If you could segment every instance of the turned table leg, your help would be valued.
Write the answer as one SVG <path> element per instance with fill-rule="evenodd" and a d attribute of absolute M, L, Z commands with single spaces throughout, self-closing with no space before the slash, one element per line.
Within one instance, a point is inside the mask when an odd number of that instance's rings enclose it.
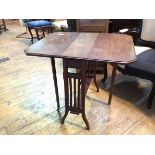
<path fill-rule="evenodd" d="M 67 117 L 69 110 L 69 99 L 68 84 L 68 69 L 65 59 L 63 59 L 63 71 L 64 85 L 65 100 L 65 113 L 62 119 L 61 123 L 64 124 L 65 118 Z"/>
<path fill-rule="evenodd" d="M 111 79 L 111 83 L 109 95 L 108 105 L 112 104 L 111 103 L 112 97 L 113 88 L 116 74 L 116 67 L 117 65 L 116 64 L 112 64 L 113 67 Z"/>
<path fill-rule="evenodd" d="M 107 78 L 108 74 L 107 67 L 107 63 L 104 63 L 103 66 L 104 78 L 102 79 L 102 83 L 104 83 Z"/>

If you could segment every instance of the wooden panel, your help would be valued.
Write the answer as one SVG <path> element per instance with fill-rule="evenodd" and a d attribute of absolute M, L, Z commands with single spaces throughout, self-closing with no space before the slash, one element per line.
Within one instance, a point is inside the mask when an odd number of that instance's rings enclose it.
<path fill-rule="evenodd" d="M 77 22 L 77 32 L 104 32 L 102 33 L 108 32 L 109 22 L 109 20 L 107 19 L 78 19 Z"/>
<path fill-rule="evenodd" d="M 87 26 L 83 27 L 80 27 L 79 31 L 86 32 L 107 32 L 107 28 L 102 26 L 96 26 L 98 27 L 94 26 L 93 27 L 91 26 Z"/>
<path fill-rule="evenodd" d="M 89 25 L 94 26 L 102 26 L 107 24 L 108 22 L 108 20 L 106 19 L 80 19 L 76 21 L 80 22 L 80 26 L 91 26 Z"/>
<path fill-rule="evenodd" d="M 108 32 L 109 26 L 109 20 L 107 19 L 78 19 L 77 21 L 76 19 L 77 25 L 77 32 L 95 32 L 104 33 Z M 101 63 L 97 63 L 97 73 L 103 73 L 103 64 Z"/>

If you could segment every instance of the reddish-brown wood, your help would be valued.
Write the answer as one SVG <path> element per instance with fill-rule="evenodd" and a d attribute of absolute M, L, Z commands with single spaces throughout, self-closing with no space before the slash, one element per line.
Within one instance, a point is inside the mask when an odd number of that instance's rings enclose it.
<path fill-rule="evenodd" d="M 109 94 L 108 105 L 110 105 L 111 104 L 112 96 L 113 87 L 115 79 L 116 73 L 116 64 L 112 64 L 113 66 L 112 75 L 111 80 L 111 84 Z"/>
<path fill-rule="evenodd" d="M 89 124 L 85 114 L 85 95 L 87 91 L 92 76 L 97 87 L 96 78 L 96 63 L 93 63 L 93 61 L 97 61 L 108 62 L 112 63 L 113 69 L 109 99 L 108 104 L 112 103 L 111 102 L 112 96 L 112 91 L 115 78 L 116 70 L 116 64 L 120 63 L 121 64 L 127 64 L 133 62 L 136 58 L 133 41 L 131 36 L 126 35 L 122 34 L 95 33 L 89 33 L 67 32 L 61 32 L 57 33 L 53 33 L 46 38 L 34 44 L 30 47 L 25 50 L 27 55 L 36 56 L 56 58 L 63 58 L 64 77 L 65 97 L 65 114 L 63 118 L 61 123 L 64 123 L 64 121 L 67 116 L 69 111 L 76 114 L 82 113 L 82 117 L 85 123 L 88 130 L 89 130 Z M 72 68 L 81 69 L 81 77 L 77 74 L 68 73 L 68 68 Z M 72 81 L 68 80 L 69 78 L 73 79 L 73 83 L 74 97 L 71 97 Z M 78 92 L 76 86 L 76 80 L 80 79 L 80 86 L 78 83 Z M 77 99 L 82 101 L 77 103 Z M 68 81 L 70 86 L 70 91 L 69 90 Z M 52 72 L 56 76 L 56 72 Z M 80 94 L 80 97 L 80 98 L 76 96 Z M 93 60 L 91 61 L 84 61 L 86 60 Z M 94 67 L 94 73 L 92 70 Z M 71 100 L 74 99 L 74 102 Z M 55 67 L 55 63 L 53 66 Z M 69 101 L 69 95 L 70 97 Z M 97 90 L 98 92 L 98 87 Z M 79 92 L 80 89 L 80 93 Z"/>
<path fill-rule="evenodd" d="M 109 22 L 109 20 L 107 19 L 77 19 L 76 22 L 77 32 L 100 32 L 104 33 L 108 32 Z"/>
<path fill-rule="evenodd" d="M 51 63 L 53 75 L 54 84 L 55 88 L 56 99 L 57 103 L 57 109 L 58 111 L 60 107 L 59 96 L 58 88 L 57 79 L 56 73 L 55 62 L 54 58 L 51 58 Z"/>
<path fill-rule="evenodd" d="M 74 78 L 74 108 L 76 111 L 77 106 L 76 108 L 76 78 Z"/>
<path fill-rule="evenodd" d="M 31 46 L 25 50 L 26 54 L 29 55 L 48 57 L 65 58 L 71 58 L 88 60 L 103 61 L 105 62 L 122 63 L 126 64 L 135 61 L 136 57 L 135 54 L 133 41 L 132 37 L 124 34 L 99 33 L 89 33 L 67 32 L 58 32 L 50 35 L 36 43 Z"/>

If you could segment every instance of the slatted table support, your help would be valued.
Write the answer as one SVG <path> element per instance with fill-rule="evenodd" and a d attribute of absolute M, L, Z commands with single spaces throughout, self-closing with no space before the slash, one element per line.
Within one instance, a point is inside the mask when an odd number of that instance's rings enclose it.
<path fill-rule="evenodd" d="M 65 119 L 67 116 L 69 111 L 74 114 L 82 114 L 82 117 L 86 125 L 87 130 L 89 130 L 90 129 L 88 121 L 85 114 L 85 96 L 87 92 L 88 88 L 92 78 L 93 78 L 95 84 L 98 92 L 99 90 L 99 88 L 96 81 L 96 62 L 92 61 L 80 60 L 74 60 L 74 61 L 71 59 L 63 59 L 63 64 L 64 74 L 63 72 L 64 78 L 65 97 L 65 114 L 63 118 L 61 123 L 63 124 Z M 68 69 L 70 68 L 74 68 L 80 70 L 78 73 L 70 73 Z"/>

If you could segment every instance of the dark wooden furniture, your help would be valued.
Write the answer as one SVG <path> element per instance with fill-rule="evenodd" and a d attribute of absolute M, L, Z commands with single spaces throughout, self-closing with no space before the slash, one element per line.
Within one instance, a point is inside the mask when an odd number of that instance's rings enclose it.
<path fill-rule="evenodd" d="M 140 40 L 139 42 L 139 36 L 140 36 L 139 34 L 141 30 L 140 29 L 142 21 L 141 19 L 109 19 L 109 31 L 107 32 L 112 33 L 126 34 L 132 36 L 134 43 L 134 44 L 138 45 L 136 44 L 139 44 Z M 107 65 L 105 62 L 104 65 L 103 70 L 104 76 L 102 80 L 102 83 L 104 83 L 107 78 L 108 75 L 107 70 Z M 127 31 L 123 32 L 120 31 L 124 29 L 127 29 L 125 30 Z"/>
<path fill-rule="evenodd" d="M 109 22 L 109 20 L 107 19 L 78 19 L 77 21 L 76 19 L 76 24 L 77 32 L 98 32 L 102 33 L 100 32 L 104 33 L 108 32 Z"/>
<path fill-rule="evenodd" d="M 137 56 L 137 61 L 132 64 L 129 64 L 124 67 L 126 68 L 123 68 L 119 66 L 117 66 L 117 70 L 126 75 L 128 75 L 138 77 L 144 79 L 150 80 L 152 83 L 152 89 L 149 96 L 148 100 L 148 104 L 147 107 L 150 108 L 151 108 L 153 99 L 154 98 L 155 90 L 155 51 L 154 49 L 151 49 L 147 50 L 143 52 L 138 55 Z"/>
<path fill-rule="evenodd" d="M 2 30 L 6 31 L 7 30 L 6 26 L 5 21 L 4 19 L 1 19 L 2 23 L 0 26 L 0 32 Z"/>
<path fill-rule="evenodd" d="M 110 33 L 122 33 L 130 35 L 133 37 L 134 42 L 136 42 L 137 38 L 138 38 L 138 34 L 137 31 L 139 31 L 138 27 L 139 27 L 141 20 L 142 19 L 110 19 L 109 30 Z M 127 31 L 123 32 L 120 31 L 124 29 L 127 29 L 125 30 Z"/>
<path fill-rule="evenodd" d="M 112 91 L 116 73 L 116 64 L 126 64 L 134 62 L 136 58 L 134 50 L 133 42 L 132 37 L 125 35 L 118 34 L 98 33 L 89 33 L 67 32 L 54 33 L 34 44 L 25 50 L 26 54 L 32 56 L 50 57 L 52 62 L 54 81 L 56 95 L 58 99 L 58 91 L 57 84 L 55 67 L 54 58 L 63 58 L 64 77 L 65 97 L 65 114 L 62 120 L 62 124 L 63 123 L 69 111 L 77 114 L 82 113 L 82 116 L 88 130 L 89 130 L 89 124 L 87 119 L 85 115 L 85 96 L 87 88 L 86 87 L 88 79 L 93 77 L 95 82 L 95 71 L 93 63 L 94 61 L 111 63 L 113 67 L 111 83 L 108 104 L 112 103 L 111 102 L 112 96 Z M 73 74 L 68 72 L 68 68 L 76 68 L 81 69 L 81 73 Z M 74 90 L 74 96 L 71 95 L 72 90 Z M 88 70 L 87 70 L 86 66 L 90 66 Z M 72 98 L 74 98 L 74 102 L 72 102 Z M 71 79 L 74 81 L 71 84 Z M 75 86 L 77 82 L 77 88 Z M 89 63 L 91 65 L 86 65 Z M 75 85 L 72 87 L 73 83 Z"/>
<path fill-rule="evenodd" d="M 141 53 L 137 55 L 137 61 L 132 64 L 129 64 L 125 66 L 125 68 L 120 67 L 122 66 L 117 66 L 118 71 L 119 71 L 124 74 L 131 76 L 139 77 L 140 78 L 150 80 L 152 83 L 152 88 L 148 99 L 148 103 L 147 107 L 150 108 L 151 108 L 153 99 L 155 94 L 155 42 L 147 40 L 146 41 L 144 36 L 143 36 L 144 38 L 141 38 L 141 34 L 142 30 L 144 30 L 143 24 L 143 20 L 141 20 L 138 29 L 139 29 L 138 34 L 139 38 L 137 38 L 137 40 L 136 45 L 137 43 L 139 47 L 140 46 L 150 47 L 154 49 L 145 50 Z M 152 38 L 151 34 L 153 35 L 155 35 L 151 33 L 151 30 L 149 27 L 144 27 L 146 28 L 146 32 L 149 33 L 150 38 Z M 152 25 L 151 20 L 147 22 L 150 22 Z M 154 30 L 154 29 L 152 30 L 153 32 Z M 150 26 L 152 27 L 151 24 Z M 148 30 L 149 28 L 149 32 Z M 146 35 L 148 35 L 147 33 Z"/>
<path fill-rule="evenodd" d="M 110 19 L 110 26 L 109 24 L 110 28 L 109 31 L 112 32 L 119 32 L 119 30 L 127 28 L 129 29 L 133 29 L 137 27 L 139 23 L 139 19 Z"/>
<path fill-rule="evenodd" d="M 107 19 L 77 19 L 76 22 L 76 28 L 77 32 L 93 32 L 104 33 L 108 33 L 109 25 L 109 20 Z M 96 65 L 97 73 L 103 73 L 104 70 L 107 69 L 105 62 L 104 64 L 100 62 L 99 64 L 99 61 Z M 105 74 L 104 76 L 106 76 Z"/>

